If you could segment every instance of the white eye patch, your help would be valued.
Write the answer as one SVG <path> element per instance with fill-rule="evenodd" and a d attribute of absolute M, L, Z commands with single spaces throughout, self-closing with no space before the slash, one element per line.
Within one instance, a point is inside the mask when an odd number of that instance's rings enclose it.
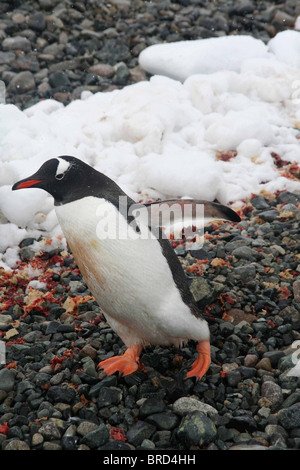
<path fill-rule="evenodd" d="M 57 168 L 55 176 L 58 179 L 62 179 L 68 170 L 70 166 L 70 162 L 67 161 L 61 158 L 57 158 L 58 162 L 59 162 Z"/>

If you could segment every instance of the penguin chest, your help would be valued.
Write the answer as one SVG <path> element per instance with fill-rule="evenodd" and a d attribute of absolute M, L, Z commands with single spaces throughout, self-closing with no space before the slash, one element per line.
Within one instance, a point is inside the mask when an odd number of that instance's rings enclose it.
<path fill-rule="evenodd" d="M 140 236 L 128 225 L 127 221 L 112 204 L 102 199 L 88 197 L 83 199 L 60 206 L 56 209 L 60 224 L 72 251 L 74 257 L 89 288 L 99 304 L 105 312 L 119 319 L 127 321 L 126 315 L 131 315 L 127 312 L 147 311 L 161 308 L 169 288 L 173 290 L 173 280 L 166 261 L 161 252 L 159 244 L 152 234 L 144 238 Z"/>
<path fill-rule="evenodd" d="M 78 266 L 90 290 L 106 316 L 109 323 L 126 344 L 179 344 L 189 338 L 197 339 L 202 333 L 202 323 L 193 316 L 189 308 L 182 300 L 180 293 L 175 284 L 167 260 L 163 255 L 158 240 L 151 234 L 138 234 L 129 226 L 126 217 L 119 217 L 119 211 L 107 201 L 93 197 L 89 197 L 57 207 L 57 213 L 60 223 Z"/>

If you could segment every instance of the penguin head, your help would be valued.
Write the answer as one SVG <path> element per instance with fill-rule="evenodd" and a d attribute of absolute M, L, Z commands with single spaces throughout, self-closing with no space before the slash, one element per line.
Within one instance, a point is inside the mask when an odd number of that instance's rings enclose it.
<path fill-rule="evenodd" d="M 72 156 L 61 156 L 46 161 L 39 169 L 36 173 L 28 177 L 17 182 L 13 185 L 12 190 L 17 190 L 27 188 L 38 188 L 46 191 L 53 196 L 56 205 L 62 204 L 66 202 L 86 196 L 91 190 L 91 185 L 97 186 L 100 189 L 105 183 L 105 177 L 100 173 L 82 161 Z"/>

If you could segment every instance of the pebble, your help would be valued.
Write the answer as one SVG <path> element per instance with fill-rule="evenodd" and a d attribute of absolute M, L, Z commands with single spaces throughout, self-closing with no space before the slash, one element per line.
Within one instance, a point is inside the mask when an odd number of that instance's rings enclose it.
<path fill-rule="evenodd" d="M 299 448 L 299 379 L 287 375 L 294 365 L 292 343 L 299 338 L 300 313 L 299 306 L 299 263 L 294 258 L 299 246 L 296 238 L 299 230 L 299 194 L 284 191 L 277 195 L 255 195 L 249 202 L 253 208 L 239 227 L 231 227 L 215 241 L 212 227 L 212 240 L 201 249 L 188 252 L 183 244 L 175 250 L 185 268 L 198 259 L 224 258 L 232 267 L 209 268 L 200 276 L 189 276 L 191 289 L 200 308 L 209 307 L 212 351 L 212 362 L 208 373 L 199 381 L 181 379 L 195 357 L 195 345 L 189 343 L 179 350 L 175 348 L 149 347 L 141 355 L 148 373 L 138 371 L 130 377 L 106 376 L 98 367 L 99 360 L 121 353 L 123 344 L 101 316 L 98 306 L 93 302 L 75 318 L 65 313 L 60 298 L 86 294 L 87 288 L 80 275 L 71 271 L 76 267 L 71 255 L 65 260 L 60 272 L 52 275 L 58 302 L 51 306 L 48 317 L 37 311 L 25 317 L 20 301 L 0 314 L 0 329 L 3 340 L 15 321 L 11 347 L 7 349 L 7 364 L 13 368 L 0 364 L 0 424 L 6 423 L 10 429 L 7 435 L 0 433 L 0 449 L 75 450 L 101 449 L 105 450 L 172 449 L 184 451 L 196 448 L 233 449 Z M 181 1 L 147 2 L 122 0 L 111 1 L 109 7 L 103 2 L 73 2 L 50 0 L 38 0 L 33 4 L 16 2 L 7 10 L 8 1 L 0 4 L 0 69 L 6 88 L 6 101 L 23 109 L 42 99 L 53 98 L 65 105 L 87 93 L 117 89 L 150 78 L 138 65 L 138 55 L 147 46 L 160 42 L 235 34 L 253 34 L 265 41 L 299 14 L 293 2 L 272 4 L 264 1 L 259 7 L 250 0 L 234 2 Z M 29 237 L 20 243 L 22 263 L 29 264 L 35 255 L 34 238 Z M 286 299 L 279 298 L 277 287 L 287 286 L 291 295 Z M 295 218 L 282 220 L 278 216 L 282 210 L 289 210 Z M 282 278 L 278 274 L 292 269 L 293 277 Z M 124 435 L 124 441 L 112 439 L 113 431 Z M 14 295 L 22 299 L 22 286 Z"/>
<path fill-rule="evenodd" d="M 146 417 L 155 413 L 159 413 L 164 411 L 166 407 L 164 401 L 155 397 L 151 397 L 144 400 L 139 409 L 139 417 L 142 419 L 146 418 Z"/>
<path fill-rule="evenodd" d="M 115 73 L 115 68 L 112 66 L 108 64 L 103 64 L 99 63 L 90 67 L 88 71 L 90 73 L 94 73 L 102 77 L 111 78 Z"/>
<path fill-rule="evenodd" d="M 0 370 L 0 390 L 4 391 L 5 392 L 11 392 L 13 389 L 15 385 L 16 375 L 16 371 L 13 369 L 8 369 L 4 368 Z"/>
<path fill-rule="evenodd" d="M 61 436 L 61 434 L 59 430 L 55 424 L 52 422 L 51 421 L 43 423 L 39 430 L 39 434 L 41 434 L 45 440 L 53 440 L 57 439 L 59 440 Z"/>
<path fill-rule="evenodd" d="M 207 416 L 211 418 L 219 413 L 213 406 L 208 404 L 191 397 L 182 397 L 174 402 L 173 407 L 173 411 L 179 415 L 184 416 L 189 413 L 193 411 L 200 411 L 207 415 Z"/>
<path fill-rule="evenodd" d="M 15 36 L 13 37 L 9 37 L 3 40 L 2 45 L 2 47 L 4 51 L 9 50 L 19 50 L 25 52 L 25 53 L 31 51 L 31 44 L 29 40 L 25 37 L 19 36 Z"/>
<path fill-rule="evenodd" d="M 288 430 L 300 427 L 300 403 L 296 403 L 288 408 L 284 408 L 278 411 L 278 420 L 285 430 Z"/>
<path fill-rule="evenodd" d="M 258 356 L 254 354 L 249 354 L 245 356 L 244 361 L 244 365 L 247 367 L 255 367 L 258 361 Z"/>
<path fill-rule="evenodd" d="M 201 411 L 196 410 L 189 413 L 183 418 L 181 423 L 177 431 L 177 439 L 184 444 L 189 448 L 192 446 L 202 447 L 212 442 L 215 438 L 217 434 L 217 430 L 215 425 L 212 420 Z"/>
<path fill-rule="evenodd" d="M 49 390 L 47 394 L 47 398 L 55 403 L 59 403 L 60 402 L 69 404 L 74 402 L 76 395 L 76 391 L 72 388 L 68 386 L 54 386 L 49 389 Z M 50 378 L 46 377 L 45 379 L 48 383 L 49 379 Z"/>
<path fill-rule="evenodd" d="M 158 430 L 171 430 L 177 427 L 180 421 L 179 417 L 169 411 L 165 412 L 157 413 L 149 415 L 145 418 L 146 422 L 151 424 L 155 426 Z"/>
<path fill-rule="evenodd" d="M 293 293 L 295 302 L 300 303 L 300 279 L 293 282 Z"/>
<path fill-rule="evenodd" d="M 259 212 L 258 216 L 262 219 L 266 221 L 267 222 L 273 222 L 276 218 L 278 216 L 278 212 L 276 210 L 272 210 L 272 209 L 270 210 Z"/>
<path fill-rule="evenodd" d="M 280 407 L 283 401 L 283 396 L 281 387 L 279 385 L 272 381 L 265 381 L 262 385 L 261 389 L 261 393 L 263 397 L 265 397 L 270 401 L 271 405 L 271 410 L 272 412 L 276 412 Z"/>
<path fill-rule="evenodd" d="M 136 447 L 140 445 L 145 439 L 150 439 L 154 432 L 155 432 L 156 428 L 151 424 L 141 420 L 140 420 L 132 426 L 129 430 L 126 435 L 127 438 L 129 443 L 130 443 Z"/>
<path fill-rule="evenodd" d="M 6 444 L 4 444 L 4 450 L 23 451 L 30 450 L 30 449 L 29 445 L 25 442 L 21 440 L 17 439 L 13 439 Z"/>
<path fill-rule="evenodd" d="M 230 277 L 234 280 L 240 281 L 244 283 L 247 283 L 255 279 L 256 275 L 256 269 L 254 265 L 250 264 L 248 264 L 249 265 L 235 267 L 232 272 Z"/>
<path fill-rule="evenodd" d="M 7 88 L 7 91 L 12 93 L 16 93 L 23 94 L 30 91 L 34 90 L 36 86 L 34 75 L 29 71 L 23 71 L 18 73 L 11 79 Z M 24 249 L 27 250 L 29 252 L 31 257 L 32 250 L 28 249 Z M 27 260 L 28 256 L 24 257 L 24 253 L 22 257 L 24 259 L 22 260 Z"/>
<path fill-rule="evenodd" d="M 28 21 L 28 27 L 31 29 L 40 33 L 44 31 L 46 28 L 46 20 L 43 14 L 44 13 L 38 12 L 35 13 L 29 16 Z"/>
<path fill-rule="evenodd" d="M 263 357 L 256 365 L 255 367 L 258 369 L 261 369 L 267 371 L 273 371 L 272 365 L 270 360 L 269 357 Z"/>
<path fill-rule="evenodd" d="M 101 446 L 102 446 L 108 442 L 109 438 L 109 431 L 107 427 L 103 424 L 100 425 L 100 426 L 84 435 L 81 441 L 81 444 L 87 445 L 90 449 L 96 449 Z"/>

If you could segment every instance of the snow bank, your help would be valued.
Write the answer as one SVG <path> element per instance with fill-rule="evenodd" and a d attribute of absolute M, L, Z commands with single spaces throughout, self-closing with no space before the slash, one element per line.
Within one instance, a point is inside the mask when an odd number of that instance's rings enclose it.
<path fill-rule="evenodd" d="M 250 37 L 217 38 L 214 42 L 214 56 L 207 39 L 202 41 L 202 55 L 207 57 L 207 68 L 194 75 L 194 42 L 186 43 L 184 47 L 190 46 L 190 52 L 185 59 L 182 51 L 175 56 L 181 57 L 180 67 L 175 65 L 172 44 L 164 45 L 170 59 L 166 64 L 175 75 L 180 69 L 190 74 L 183 83 L 159 74 L 146 81 L 107 93 L 83 93 L 82 99 L 65 106 L 53 100 L 43 101 L 22 112 L 12 105 L 0 105 L 0 253 L 0 264 L 6 267 L 16 262 L 17 251 L 13 250 L 24 237 L 40 234 L 56 237 L 61 235 L 51 197 L 41 190 L 32 189 L 12 193 L 11 184 L 35 172 L 45 160 L 60 155 L 72 155 L 82 159 L 113 179 L 135 200 L 154 198 L 191 197 L 212 200 L 217 199 L 226 205 L 239 201 L 263 190 L 273 191 L 280 190 L 300 191 L 300 181 L 283 176 L 283 171 L 277 168 L 273 157 L 275 152 L 284 161 L 300 164 L 300 130 L 299 83 L 300 66 L 295 58 L 300 52 L 298 41 L 300 33 L 290 34 L 278 33 L 269 47 Z M 281 57 L 282 44 L 289 44 L 289 54 Z M 161 55 L 153 53 L 152 62 L 161 65 Z"/>

